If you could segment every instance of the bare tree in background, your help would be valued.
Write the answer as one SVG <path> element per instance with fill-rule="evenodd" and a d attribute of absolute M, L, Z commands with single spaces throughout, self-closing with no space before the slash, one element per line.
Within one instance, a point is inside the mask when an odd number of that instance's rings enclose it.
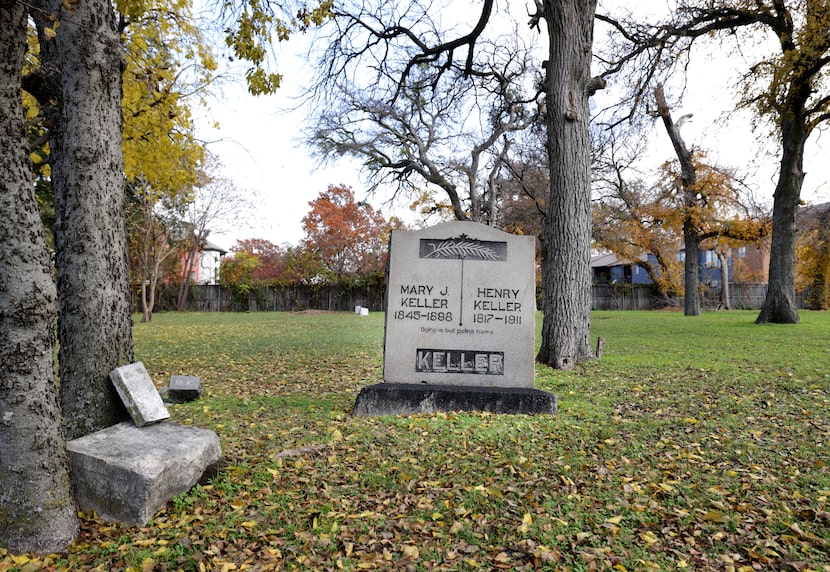
<path fill-rule="evenodd" d="M 489 42 L 481 47 L 487 54 L 480 65 L 486 70 L 482 77 L 466 78 L 464 70 L 451 67 L 437 83 L 430 69 L 416 68 L 410 71 L 408 81 L 399 87 L 396 99 L 390 100 L 390 91 L 373 89 L 354 81 L 332 81 L 328 77 L 324 93 L 327 104 L 318 108 L 306 140 L 322 160 L 330 160 L 345 155 L 361 160 L 375 187 L 385 183 L 393 185 L 399 193 L 422 204 L 430 211 L 444 210 L 444 204 L 456 219 L 495 224 L 497 201 L 495 180 L 505 161 L 513 134 L 530 126 L 537 117 L 535 94 L 523 95 L 532 84 L 530 48 L 519 46 L 517 34 L 511 34 L 496 46 Z M 428 189 L 430 185 L 439 188 L 443 198 L 435 198 Z M 402 74 L 404 66 L 402 62 L 394 73 Z"/>
<path fill-rule="evenodd" d="M 191 283 L 190 271 L 196 264 L 211 232 L 222 232 L 242 225 L 250 215 L 251 197 L 246 195 L 246 191 L 240 190 L 229 180 L 218 175 L 221 165 L 215 157 L 210 159 L 201 180 L 194 190 L 193 196 L 189 197 L 178 206 L 179 234 L 176 238 L 182 242 L 184 255 L 182 262 L 179 289 L 177 300 L 177 311 L 185 311 Z"/>

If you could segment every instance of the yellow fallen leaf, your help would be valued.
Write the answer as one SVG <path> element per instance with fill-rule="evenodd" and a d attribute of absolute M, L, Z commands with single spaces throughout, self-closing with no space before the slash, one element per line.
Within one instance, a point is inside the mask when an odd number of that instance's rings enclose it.
<path fill-rule="evenodd" d="M 406 558 L 415 559 L 419 558 L 419 550 L 417 546 L 411 545 L 404 545 L 402 550 L 403 554 Z"/>
<path fill-rule="evenodd" d="M 719 510 L 714 509 L 710 509 L 704 514 L 703 519 L 712 522 L 723 523 L 727 523 L 729 520 L 725 513 Z"/>
<path fill-rule="evenodd" d="M 240 526 L 245 527 L 243 528 L 251 529 L 257 526 L 257 521 L 253 520 L 248 520 L 250 521 L 245 521 L 240 524 Z"/>
<path fill-rule="evenodd" d="M 518 528 L 519 533 L 527 533 L 529 529 L 529 525 L 533 522 L 532 516 L 528 513 L 524 513 L 521 524 Z"/>
<path fill-rule="evenodd" d="M 43 29 L 44 37 L 48 40 L 54 39 L 57 35 L 55 30 L 57 27 L 59 23 L 55 21 L 54 26 L 54 28 L 47 27 Z"/>
<path fill-rule="evenodd" d="M 640 534 L 640 538 L 649 545 L 655 543 L 658 539 L 653 532 L 649 531 Z"/>
<path fill-rule="evenodd" d="M 618 515 L 607 519 L 606 518 L 605 523 L 612 524 L 620 524 L 623 518 L 623 517 Z"/>

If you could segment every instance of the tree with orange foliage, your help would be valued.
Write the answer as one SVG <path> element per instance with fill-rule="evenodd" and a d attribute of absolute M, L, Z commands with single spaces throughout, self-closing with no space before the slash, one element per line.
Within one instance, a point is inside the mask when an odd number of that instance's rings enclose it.
<path fill-rule="evenodd" d="M 231 252 L 236 253 L 244 252 L 256 257 L 260 263 L 253 271 L 251 277 L 254 281 L 266 283 L 275 281 L 280 279 L 285 271 L 286 263 L 286 258 L 285 251 L 279 246 L 266 239 L 256 238 L 237 240 L 235 245 L 230 248 Z"/>
<path fill-rule="evenodd" d="M 310 202 L 311 210 L 302 220 L 305 236 L 302 246 L 307 250 L 317 253 L 328 274 L 338 280 L 353 279 L 383 272 L 387 250 L 387 241 L 390 230 L 401 226 L 401 222 L 394 217 L 388 221 L 368 203 L 355 201 L 354 193 L 350 187 L 330 185 L 318 198 Z"/>

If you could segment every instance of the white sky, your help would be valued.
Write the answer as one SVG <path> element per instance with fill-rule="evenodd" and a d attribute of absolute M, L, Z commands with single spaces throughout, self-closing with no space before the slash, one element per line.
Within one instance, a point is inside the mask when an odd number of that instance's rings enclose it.
<path fill-rule="evenodd" d="M 344 184 L 352 187 L 359 200 L 364 199 L 366 186 L 359 176 L 359 163 L 344 160 L 335 165 L 318 168 L 297 140 L 305 118 L 305 110 L 281 111 L 294 107 L 301 86 L 310 76 L 308 65 L 299 54 L 305 50 L 305 41 L 301 35 L 282 45 L 278 61 L 278 71 L 283 74 L 283 87 L 274 95 L 254 97 L 248 94 L 242 80 L 226 85 L 218 102 L 211 102 L 210 116 L 197 118 L 197 134 L 202 139 L 213 142 L 207 148 L 225 164 L 224 174 L 239 188 L 251 192 L 254 199 L 253 215 L 248 226 L 225 233 L 212 233 L 209 240 L 225 248 L 233 246 L 237 239 L 263 238 L 277 244 L 298 244 L 303 235 L 300 219 L 309 211 L 309 203 L 331 184 Z M 704 57 L 695 57 L 689 73 L 688 90 L 681 105 L 672 110 L 674 118 L 693 112 L 695 117 L 683 127 L 682 134 L 688 145 L 704 147 L 709 150 L 709 158 L 723 166 L 744 167 L 757 156 L 758 143 L 763 137 L 752 131 L 746 118 L 736 118 L 726 123 L 724 115 L 730 104 L 729 89 L 732 79 L 727 65 L 720 65 Z M 830 167 L 827 153 L 820 148 L 817 133 L 809 140 L 805 160 L 806 174 L 802 197 L 807 202 L 830 201 Z M 771 203 L 775 183 L 773 176 L 779 157 L 773 156 L 766 162 L 770 168 L 757 174 L 758 198 Z M 653 146 L 656 164 L 673 158 L 671 146 L 662 128 L 653 131 Z M 392 212 L 385 206 L 384 215 L 395 214 L 406 220 L 412 216 L 404 205 Z M 381 207 L 382 198 L 370 200 L 376 208 Z M 219 130 L 211 128 L 214 121 L 219 123 Z"/>

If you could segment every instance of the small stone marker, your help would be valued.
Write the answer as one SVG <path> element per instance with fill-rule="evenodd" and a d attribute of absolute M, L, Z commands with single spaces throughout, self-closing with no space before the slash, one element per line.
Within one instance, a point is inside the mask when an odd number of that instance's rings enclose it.
<path fill-rule="evenodd" d="M 169 400 L 174 403 L 183 403 L 195 400 L 200 398 L 202 393 L 202 387 L 200 377 L 195 376 L 171 375 L 167 396 Z"/>
<path fill-rule="evenodd" d="M 477 223 L 449 222 L 418 231 L 393 231 L 390 240 L 384 351 L 384 383 L 364 388 L 355 405 L 355 415 L 374 415 L 457 410 L 485 410 L 502 413 L 556 413 L 556 396 L 535 389 L 535 237 L 511 235 Z"/>
<path fill-rule="evenodd" d="M 137 427 L 142 427 L 169 418 L 169 414 L 159 394 L 142 362 L 137 362 L 114 369 L 110 373 L 110 378 Z"/>

